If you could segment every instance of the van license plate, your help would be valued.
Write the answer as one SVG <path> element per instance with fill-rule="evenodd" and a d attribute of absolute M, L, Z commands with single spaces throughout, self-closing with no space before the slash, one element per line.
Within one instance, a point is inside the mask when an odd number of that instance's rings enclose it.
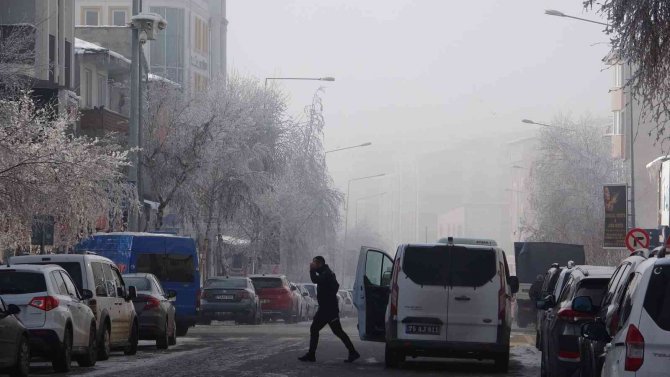
<path fill-rule="evenodd" d="M 218 295 L 215 297 L 219 300 L 232 300 L 234 299 L 234 295 Z"/>
<path fill-rule="evenodd" d="M 440 325 L 406 325 L 406 334 L 418 334 L 439 335 L 440 333 Z"/>

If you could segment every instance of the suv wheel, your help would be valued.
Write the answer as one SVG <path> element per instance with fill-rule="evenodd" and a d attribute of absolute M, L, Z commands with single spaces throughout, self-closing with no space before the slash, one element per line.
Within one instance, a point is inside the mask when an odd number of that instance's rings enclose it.
<path fill-rule="evenodd" d="M 124 350 L 124 354 L 127 355 L 134 355 L 137 353 L 139 338 L 139 333 L 138 326 L 136 322 L 134 322 L 132 328 L 131 333 L 129 339 L 129 343 Z"/>
<path fill-rule="evenodd" d="M 385 366 L 388 368 L 398 368 L 405 360 L 405 355 L 401 351 L 392 349 L 387 343 L 385 349 Z"/>
<path fill-rule="evenodd" d="M 26 377 L 29 375 L 30 363 L 30 349 L 29 342 L 26 336 L 22 336 L 18 349 L 16 363 L 10 372 L 10 377 Z"/>
<path fill-rule="evenodd" d="M 159 349 L 168 349 L 169 343 L 169 336 L 168 332 L 169 330 L 167 318 L 164 325 L 164 330 L 163 334 L 159 334 L 156 340 L 156 347 Z"/>
<path fill-rule="evenodd" d="M 62 344 L 60 346 L 55 357 L 52 361 L 52 366 L 54 370 L 58 373 L 65 373 L 70 371 L 72 355 L 72 332 L 70 327 L 66 327 Z"/>
<path fill-rule="evenodd" d="M 172 325 L 172 331 L 170 337 L 169 335 L 168 343 L 171 347 L 172 346 L 176 345 L 176 332 L 177 330 L 176 323 L 173 318 Z"/>
<path fill-rule="evenodd" d="M 495 366 L 496 371 L 500 373 L 507 373 L 509 368 L 509 360 L 510 356 L 509 351 L 510 350 L 498 355 L 494 358 Z"/>
<path fill-rule="evenodd" d="M 111 350 L 111 330 L 109 324 L 106 323 L 104 326 L 104 329 L 101 334 L 98 346 L 98 355 L 97 359 L 103 361 L 108 360 L 110 356 Z"/>
<path fill-rule="evenodd" d="M 76 358 L 78 365 L 82 367 L 92 367 L 96 364 L 97 358 L 96 328 L 94 324 L 91 324 L 89 332 L 89 342 L 86 354 Z"/>

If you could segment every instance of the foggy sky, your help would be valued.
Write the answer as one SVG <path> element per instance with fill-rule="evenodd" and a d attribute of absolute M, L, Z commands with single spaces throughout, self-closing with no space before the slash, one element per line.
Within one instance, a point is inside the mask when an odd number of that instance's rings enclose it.
<path fill-rule="evenodd" d="M 599 19 L 597 14 L 583 12 L 581 0 L 513 0 L 485 1 L 421 0 L 228 0 L 229 35 L 228 56 L 229 70 L 262 78 L 270 76 L 335 76 L 337 81 L 331 83 L 284 81 L 279 84 L 291 97 L 291 111 L 297 113 L 308 103 L 315 89 L 323 85 L 326 123 L 325 146 L 329 149 L 372 141 L 374 146 L 328 155 L 328 166 L 338 188 L 345 191 L 348 179 L 390 169 L 384 161 L 440 149 L 459 140 L 500 135 L 500 140 L 516 138 L 509 133 L 534 133 L 535 129 L 519 122 L 523 117 L 548 122 L 558 112 L 606 117 L 611 115 L 610 98 L 611 74 L 601 61 L 610 49 L 602 26 L 569 19 L 543 15 L 545 9 L 555 9 L 584 18 Z"/>

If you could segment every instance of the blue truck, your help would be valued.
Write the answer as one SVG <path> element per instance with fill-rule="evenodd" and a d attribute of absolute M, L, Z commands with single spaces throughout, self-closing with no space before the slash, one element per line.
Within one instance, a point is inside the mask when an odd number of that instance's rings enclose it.
<path fill-rule="evenodd" d="M 194 326 L 198 318 L 200 301 L 200 277 L 198 255 L 195 241 L 191 238 L 167 234 L 121 232 L 117 233 L 97 233 L 79 243 L 76 248 L 77 252 L 92 252 L 98 255 L 106 257 L 114 261 L 122 273 L 152 273 L 159 279 L 165 291 L 172 290 L 178 292 L 174 303 L 176 310 L 177 336 L 183 336 L 187 334 L 188 328 Z"/>

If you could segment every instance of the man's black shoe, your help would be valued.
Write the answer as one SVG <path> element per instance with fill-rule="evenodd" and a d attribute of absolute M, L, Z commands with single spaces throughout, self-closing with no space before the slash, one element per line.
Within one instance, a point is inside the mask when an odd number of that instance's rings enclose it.
<path fill-rule="evenodd" d="M 348 358 L 343 362 L 351 363 L 360 358 L 360 354 L 358 352 L 354 351 L 352 352 L 350 352 Z"/>
<path fill-rule="evenodd" d="M 315 355 L 313 354 L 308 353 L 297 359 L 304 362 L 315 362 L 316 360 Z"/>

